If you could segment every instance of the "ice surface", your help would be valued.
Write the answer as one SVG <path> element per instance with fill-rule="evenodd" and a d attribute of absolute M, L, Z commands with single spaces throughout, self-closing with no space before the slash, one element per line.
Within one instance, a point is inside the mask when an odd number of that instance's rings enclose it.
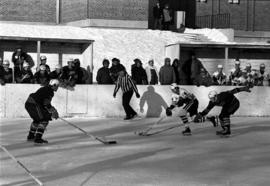
<path fill-rule="evenodd" d="M 210 123 L 198 124 L 191 124 L 193 135 L 188 137 L 181 136 L 181 127 L 156 136 L 146 137 L 134 135 L 134 131 L 142 129 L 154 123 L 159 118 L 145 118 L 135 121 L 125 121 L 121 119 L 79 118 L 69 118 L 68 121 L 73 123 L 90 133 L 99 136 L 104 136 L 108 139 L 117 140 L 118 144 L 114 145 L 105 145 L 88 137 L 81 132 L 59 120 L 50 122 L 44 137 L 49 140 L 49 144 L 44 146 L 35 146 L 31 143 L 25 141 L 31 119 L 1 119 L 0 138 L 3 145 L 36 176 L 47 186 L 117 186 L 121 185 L 126 186 L 149 186 L 208 185 L 270 185 L 270 163 L 269 157 L 270 149 L 270 118 L 248 118 L 232 117 L 232 128 L 233 136 L 229 138 L 220 138 L 214 134 L 217 128 L 213 128 Z M 10 159 L 4 151 L 0 151 L 1 165 L 0 185 L 12 186 L 21 185 L 37 185 L 16 162 Z M 170 118 L 161 123 L 155 130 L 174 125 L 179 121 L 175 118 Z"/>

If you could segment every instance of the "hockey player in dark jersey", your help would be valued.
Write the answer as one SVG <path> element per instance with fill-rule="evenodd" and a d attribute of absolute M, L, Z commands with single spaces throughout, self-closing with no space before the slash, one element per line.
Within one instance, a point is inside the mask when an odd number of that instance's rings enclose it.
<path fill-rule="evenodd" d="M 172 110 L 176 108 L 177 107 L 183 107 L 181 111 L 179 109 L 179 113 L 177 113 L 177 114 L 185 125 L 185 129 L 186 130 L 182 131 L 182 134 L 186 136 L 191 135 L 191 131 L 189 126 L 188 125 L 189 121 L 188 120 L 188 112 L 190 116 L 191 117 L 195 116 L 198 112 L 198 105 L 199 103 L 194 94 L 191 93 L 184 89 L 179 87 L 176 83 L 174 83 L 171 85 L 171 89 L 173 93 L 172 98 L 172 102 L 171 106 L 166 109 L 166 112 L 167 116 L 171 116 L 172 114 Z"/>
<path fill-rule="evenodd" d="M 37 144 L 41 144 L 48 143 L 48 141 L 43 139 L 42 138 L 44 132 L 49 122 L 52 118 L 57 119 L 58 117 L 58 113 L 56 109 L 51 105 L 51 101 L 54 95 L 54 92 L 56 92 L 59 86 L 59 81 L 56 79 L 52 79 L 49 83 L 49 85 L 39 88 L 35 93 L 31 93 L 28 98 L 25 104 L 25 107 L 30 116 L 33 120 L 32 124 L 31 124 L 29 133 L 27 139 L 29 141 L 33 141 Z"/>
<path fill-rule="evenodd" d="M 217 131 L 216 134 L 219 135 L 223 136 L 227 136 L 231 134 L 230 125 L 230 116 L 235 113 L 238 109 L 240 105 L 240 104 L 239 100 L 233 95 L 235 94 L 242 91 L 251 92 L 250 87 L 246 86 L 248 87 L 241 87 L 219 93 L 219 94 L 215 91 L 210 91 L 208 95 L 208 96 L 210 100 L 208 106 L 201 112 L 197 114 L 196 119 L 201 118 L 208 114 L 210 110 L 216 106 L 221 106 L 222 108 L 221 112 L 219 115 L 219 119 L 222 129 L 221 131 Z"/>

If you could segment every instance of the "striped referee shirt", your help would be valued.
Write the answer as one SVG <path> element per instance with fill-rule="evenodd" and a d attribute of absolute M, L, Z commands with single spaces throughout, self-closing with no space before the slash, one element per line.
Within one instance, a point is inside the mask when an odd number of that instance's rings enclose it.
<path fill-rule="evenodd" d="M 131 78 L 128 74 L 125 74 L 123 77 L 119 76 L 116 83 L 115 89 L 114 90 L 115 95 L 121 86 L 121 88 L 123 93 L 133 90 L 137 93 L 135 94 L 138 94 L 138 90 L 136 86 Z"/>

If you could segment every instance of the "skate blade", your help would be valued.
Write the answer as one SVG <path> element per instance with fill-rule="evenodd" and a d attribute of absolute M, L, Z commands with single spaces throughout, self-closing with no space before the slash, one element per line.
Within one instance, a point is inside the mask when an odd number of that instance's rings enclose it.
<path fill-rule="evenodd" d="M 181 134 L 184 136 L 191 136 L 193 134 Z"/>
<path fill-rule="evenodd" d="M 34 141 L 34 146 L 41 146 L 48 145 L 48 143 L 35 143 Z"/>
<path fill-rule="evenodd" d="M 217 135 L 222 138 L 227 138 L 232 137 L 232 135 Z"/>

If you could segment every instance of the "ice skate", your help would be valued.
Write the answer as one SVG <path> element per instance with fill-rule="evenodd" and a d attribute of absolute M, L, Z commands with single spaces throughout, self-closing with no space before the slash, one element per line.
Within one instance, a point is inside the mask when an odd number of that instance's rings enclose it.
<path fill-rule="evenodd" d="M 37 139 L 35 139 L 34 142 L 37 146 L 38 145 L 48 144 L 48 141 L 41 138 Z"/>
<path fill-rule="evenodd" d="M 228 128 L 226 128 L 220 131 L 217 131 L 216 134 L 217 135 L 221 137 L 228 137 L 232 134 L 231 133 L 229 126 Z"/>
<path fill-rule="evenodd" d="M 185 136 L 190 136 L 191 135 L 191 131 L 189 127 L 186 127 L 184 131 L 182 131 L 182 134 Z"/>
<path fill-rule="evenodd" d="M 207 117 L 208 120 L 212 123 L 214 127 L 217 127 L 218 125 L 217 121 L 215 116 L 210 116 L 212 117 Z"/>
<path fill-rule="evenodd" d="M 33 133 L 29 133 L 29 135 L 27 137 L 27 141 L 32 142 L 35 140 L 35 137 Z"/>

